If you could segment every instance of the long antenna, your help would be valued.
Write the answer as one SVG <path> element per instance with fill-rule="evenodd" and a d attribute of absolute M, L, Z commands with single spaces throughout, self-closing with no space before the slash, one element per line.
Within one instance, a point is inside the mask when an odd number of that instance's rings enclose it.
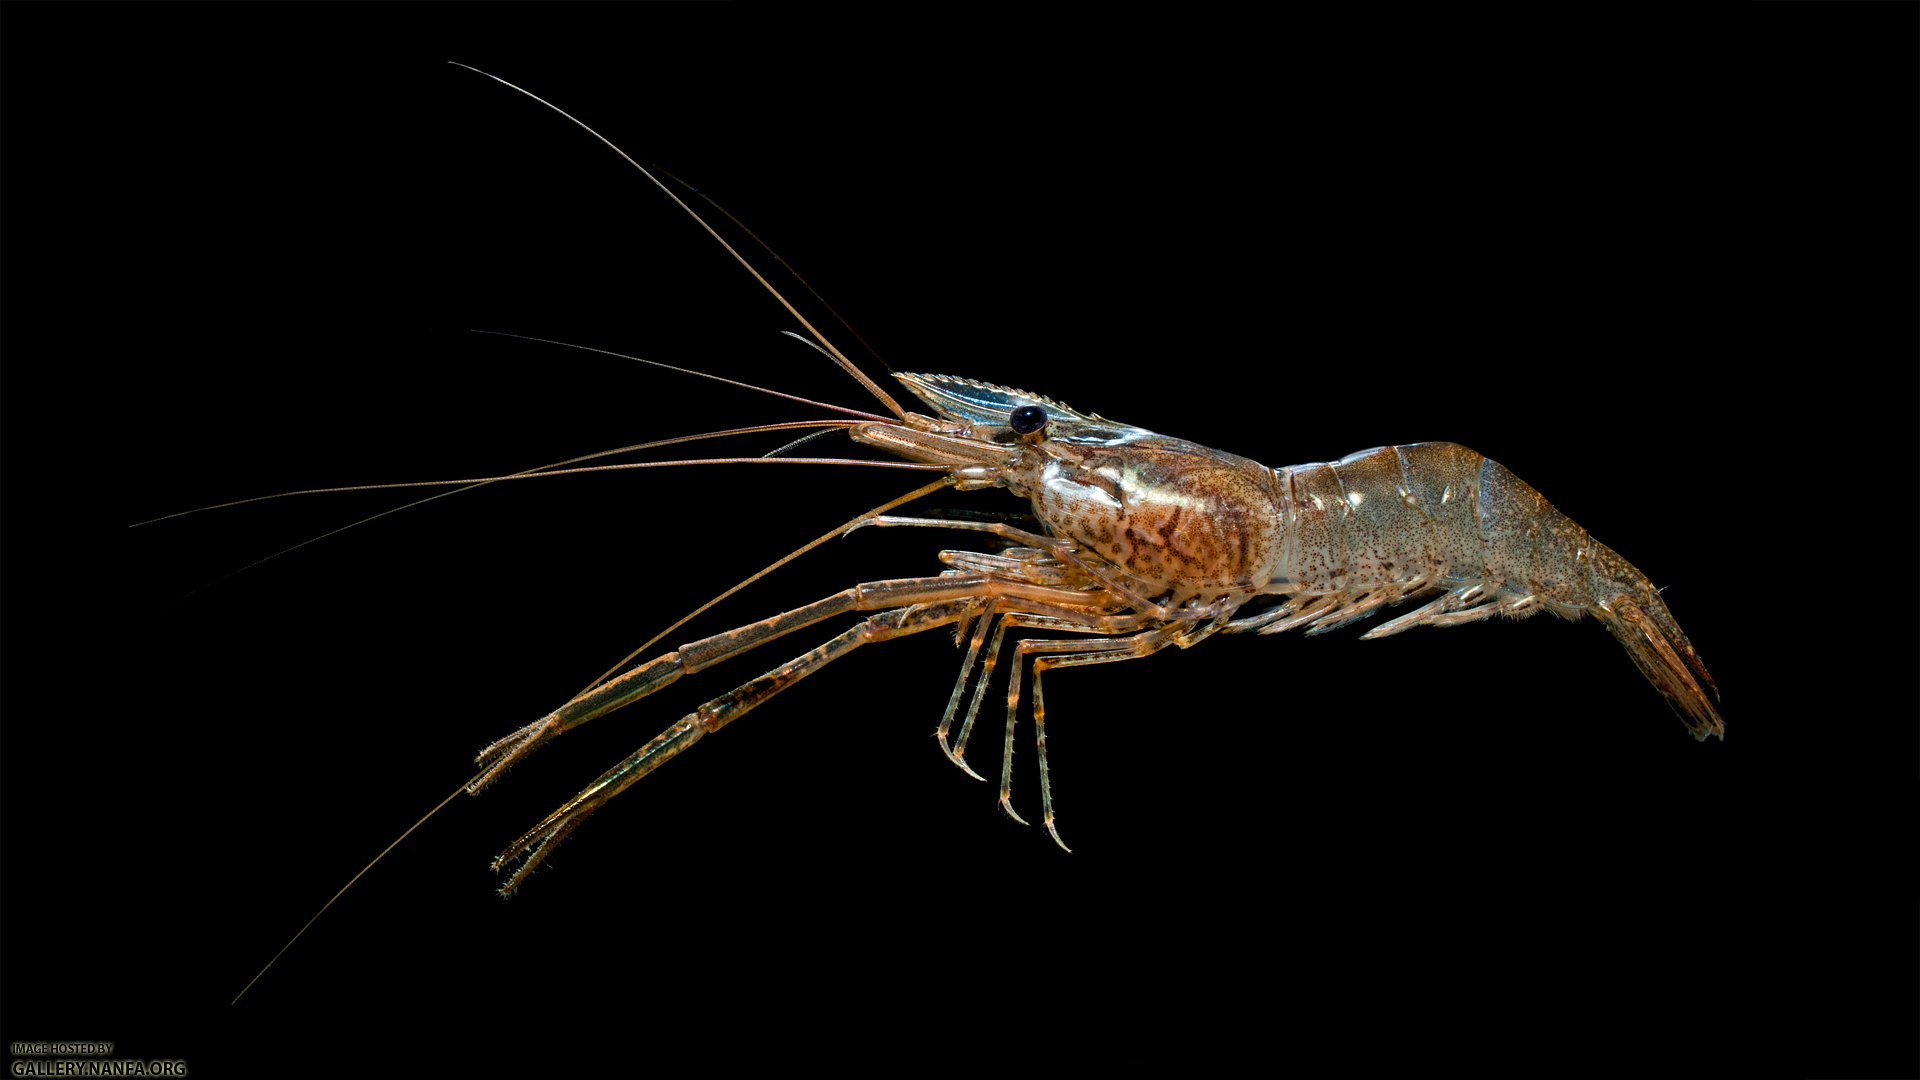
<path fill-rule="evenodd" d="M 583 129 L 612 150 L 643 174 L 692 218 L 770 293 L 814 338 L 824 346 L 839 365 L 856 379 L 897 417 L 904 421 L 907 414 L 895 400 L 848 359 L 790 304 L 784 296 L 775 288 L 695 211 L 690 207 L 670 188 L 617 146 L 586 124 L 552 103 L 510 82 L 468 65 L 449 61 L 454 66 L 462 67 L 500 83 L 551 109 Z"/>
<path fill-rule="evenodd" d="M 735 585 L 663 630 L 600 677 L 582 693 L 597 685 L 631 658 L 698 614 L 781 566 L 846 531 L 863 520 L 882 515 L 891 510 L 950 485 L 952 479 L 944 477 L 862 513 L 830 530 Z M 327 902 L 275 955 L 229 1004 L 235 1004 L 296 941 L 349 889 L 376 864 L 455 797 L 496 766 L 491 765 L 437 804 L 377 855 Z"/>
<path fill-rule="evenodd" d="M 873 421 L 886 421 L 882 416 L 774 390 L 733 379 L 598 348 L 497 331 L 478 330 L 473 332 L 549 344 L 605 355 L 715 381 Z M 386 510 L 334 529 L 258 559 L 189 590 L 160 607 L 169 607 L 214 585 L 311 544 L 394 513 L 494 482 L 492 478 Z M 822 422 L 795 422 L 713 432 L 632 445 L 580 456 L 515 473 L 511 478 L 544 472 L 591 459 L 699 439 L 787 428 L 819 426 L 845 426 L 834 421 Z M 279 493 L 181 511 L 130 525 L 132 529 L 189 514 L 251 502 L 293 495 L 368 489 L 380 484 Z M 771 459 L 824 432 L 818 432 L 763 456 Z"/>
<path fill-rule="evenodd" d="M 904 421 L 907 415 L 897 402 L 841 353 L 786 300 L 782 295 L 703 219 L 650 172 L 593 129 L 551 103 L 511 83 L 468 65 L 450 62 L 499 82 L 546 106 L 579 126 L 625 159 L 671 198 L 700 225 L 777 299 L 840 366 L 852 375 L 897 417 Z M 858 523 L 884 514 L 891 510 L 948 486 L 953 482 L 949 475 L 871 509 L 830 530 L 752 575 L 664 629 L 594 681 L 593 685 L 597 685 L 622 666 L 681 625 L 769 573 L 831 539 L 838 537 Z M 609 451 L 509 476 L 438 482 L 442 483 L 476 485 L 511 479 L 529 479 L 534 477 L 627 468 L 642 468 L 681 464 L 753 463 L 861 464 L 934 471 L 947 471 L 943 466 L 899 462 L 855 461 L 847 459 L 784 458 L 776 456 L 796 445 L 796 441 L 763 458 L 715 458 L 668 462 L 652 462 L 623 465 L 561 468 L 591 458 L 638 448 L 631 447 L 616 451 Z M 263 967 L 236 996 L 230 1004 L 236 1004 L 266 972 L 342 896 L 383 858 L 474 781 L 469 781 L 431 809 L 378 854 L 337 892 Z M 850 421 L 812 421 L 786 424 L 775 424 L 729 432 L 716 432 L 642 445 L 649 448 L 670 443 L 712 437 L 717 435 L 807 427 L 828 428 L 851 426 Z M 359 488 L 375 488 L 425 486 L 404 483 L 398 484 L 363 485 Z M 848 409 L 839 410 L 876 421 L 885 422 L 883 418 Z M 775 394 L 798 401 L 807 401 L 790 395 Z M 356 488 L 341 488 L 325 490 L 352 490 Z M 281 496 L 267 496 L 263 498 L 276 498 Z M 672 368 L 678 372 L 686 369 Z M 516 337 L 522 335 L 502 335 Z"/>

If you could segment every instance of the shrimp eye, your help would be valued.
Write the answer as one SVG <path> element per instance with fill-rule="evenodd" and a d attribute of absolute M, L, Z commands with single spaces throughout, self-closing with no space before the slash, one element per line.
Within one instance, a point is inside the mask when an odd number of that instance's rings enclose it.
<path fill-rule="evenodd" d="M 1013 410 L 1009 417 L 1009 425 L 1015 433 L 1023 435 L 1030 434 L 1039 430 L 1047 423 L 1048 415 L 1041 406 L 1029 405 Z"/>

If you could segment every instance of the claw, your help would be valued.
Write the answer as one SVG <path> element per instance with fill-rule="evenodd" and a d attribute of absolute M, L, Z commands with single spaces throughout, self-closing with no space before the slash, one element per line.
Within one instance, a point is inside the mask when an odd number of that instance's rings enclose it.
<path fill-rule="evenodd" d="M 1052 815 L 1048 815 L 1044 822 L 1048 831 L 1057 844 L 1064 851 L 1071 853 L 1071 849 L 1067 846 L 1061 838 L 1058 832 Z"/>
<path fill-rule="evenodd" d="M 476 764 L 488 766 L 487 771 L 467 787 L 467 794 L 475 795 L 498 779 L 513 766 L 567 729 L 553 713 L 526 726 L 484 748 L 476 759 Z"/>
<path fill-rule="evenodd" d="M 948 759 L 965 773 L 975 779 L 984 781 L 985 778 L 974 772 L 963 760 L 964 749 L 958 754 L 949 749 L 944 732 L 936 732 L 941 751 Z"/>
<path fill-rule="evenodd" d="M 521 864 L 495 892 L 503 900 L 516 892 L 559 842 L 585 821 L 598 804 L 568 813 L 564 811 L 551 816 L 511 845 L 491 862 L 491 870 L 497 874 L 516 862 Z"/>
<path fill-rule="evenodd" d="M 1002 812 L 1013 820 L 1023 825 L 1028 825 L 1029 823 L 1018 815 L 1013 809 L 1009 798 L 1003 796 L 999 801 L 999 805 Z"/>
<path fill-rule="evenodd" d="M 613 767 L 508 847 L 491 864 L 496 873 L 517 861 L 521 864 L 497 891 L 503 898 L 515 891 L 554 849 L 556 845 L 598 807 L 698 741 L 709 730 L 696 713 L 682 718 L 633 754 Z"/>

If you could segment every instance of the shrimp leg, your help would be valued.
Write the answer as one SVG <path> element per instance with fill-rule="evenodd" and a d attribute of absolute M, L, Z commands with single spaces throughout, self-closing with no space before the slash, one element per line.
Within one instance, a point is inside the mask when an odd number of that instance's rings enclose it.
<path fill-rule="evenodd" d="M 1109 599 L 1101 592 L 1036 585 L 985 572 L 867 582 L 773 617 L 688 644 L 637 667 L 582 694 L 551 713 L 486 747 L 476 760 L 489 768 L 467 788 L 475 795 L 536 750 L 567 730 L 638 700 L 689 674 L 730 659 L 765 643 L 835 615 L 959 599 L 1004 596 L 1024 601 L 1024 606 L 1065 614 L 1070 618 Z"/>
<path fill-rule="evenodd" d="M 1033 665 L 1033 708 L 1043 808 L 1043 823 L 1058 846 L 1070 852 L 1059 834 L 1051 800 L 1050 779 L 1046 756 L 1045 710 L 1041 676 L 1048 669 L 1106 664 L 1141 659 L 1174 644 L 1186 648 L 1226 626 L 1227 616 L 1222 615 L 1201 626 L 1174 624 L 1159 627 L 1113 641 L 1063 641 L 1048 639 L 1023 639 L 1016 643 L 1016 655 L 1008 693 L 1008 718 L 1000 801 L 1002 809 L 1015 820 L 1026 824 L 1011 808 L 1010 787 L 1015 720 L 1025 655 L 1037 655 Z M 1056 625 L 1053 620 L 1022 620 L 1020 624 L 1095 633 L 1103 631 Z M 1009 616 L 1006 622 L 1014 622 L 1017 616 Z"/>
<path fill-rule="evenodd" d="M 491 766 L 468 790 L 477 792 L 531 752 L 566 730 L 651 694 L 685 674 L 709 667 L 835 614 L 889 608 L 824 645 L 701 707 L 675 724 L 605 774 L 509 846 L 493 864 L 495 871 L 519 857 L 527 860 L 500 889 L 504 895 L 518 887 L 551 847 L 600 805 L 699 740 L 806 675 L 868 641 L 886 640 L 958 621 L 981 610 L 982 601 L 1010 600 L 1066 625 L 1113 633 L 1109 627 L 1134 624 L 1139 617 L 1099 614 L 1113 599 L 1104 591 L 1042 585 L 1001 574 L 980 572 L 864 583 L 772 618 L 685 645 L 583 694 L 541 719 L 485 749 L 480 759 Z"/>
<path fill-rule="evenodd" d="M 503 897 L 518 888 L 558 842 L 580 824 L 591 812 L 711 732 L 716 731 L 827 664 L 866 643 L 902 637 L 956 622 L 976 606 L 972 597 L 900 608 L 877 614 L 814 649 L 699 707 L 608 771 L 504 850 L 491 866 L 497 872 L 516 859 L 525 860 L 498 889 Z"/>
<path fill-rule="evenodd" d="M 1130 633 L 1154 622 L 1145 616 L 1127 615 L 1096 617 L 1053 617 L 1033 612 L 1034 605 L 1027 605 L 1027 610 L 1009 614 L 996 631 L 987 652 L 982 671 L 956 743 L 947 756 L 969 775 L 985 780 L 964 763 L 964 755 L 978 711 L 998 660 L 1007 628 L 1018 627 L 1060 630 L 1070 632 L 1112 635 Z M 937 734 L 945 750 L 945 735 L 967 673 L 965 669 L 949 703 L 949 709 Z M 1026 823 L 1003 802 L 1003 806 L 1013 820 Z M 971 667 L 973 656 L 971 650 L 966 664 Z"/>

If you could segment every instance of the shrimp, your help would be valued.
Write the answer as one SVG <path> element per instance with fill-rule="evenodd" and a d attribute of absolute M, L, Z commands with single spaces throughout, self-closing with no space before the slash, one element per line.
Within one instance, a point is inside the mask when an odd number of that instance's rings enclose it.
<path fill-rule="evenodd" d="M 501 893 L 518 888 L 558 842 L 602 805 L 700 741 L 856 648 L 945 626 L 979 624 L 938 735 L 944 752 L 962 769 L 966 738 L 1009 626 L 1075 631 L 1110 638 L 1079 642 L 1021 639 L 1010 667 L 1000 805 L 1009 816 L 1014 735 L 1028 654 L 1044 825 L 1060 847 L 1048 780 L 1041 677 L 1045 670 L 1142 660 L 1169 646 L 1190 648 L 1217 632 L 1331 631 L 1414 597 L 1440 597 L 1369 632 L 1363 641 L 1422 625 L 1451 626 L 1498 616 L 1595 614 L 1700 740 L 1725 730 L 1707 694 L 1719 695 L 1705 667 L 1646 577 L 1497 463 L 1461 446 L 1440 443 L 1378 448 L 1325 464 L 1277 469 L 1089 414 L 1023 391 L 948 376 L 897 375 L 931 413 L 852 425 L 853 440 L 951 468 L 951 483 L 962 490 L 1000 488 L 1030 499 L 1040 528 L 880 515 L 853 525 L 973 528 L 1014 543 L 1001 553 L 942 552 L 949 569 L 937 576 L 863 583 L 777 616 L 684 645 L 606 681 L 483 750 L 474 795 L 556 737 L 691 675 L 840 614 L 875 611 L 852 629 L 689 712 L 511 844 L 493 866 L 519 862 Z M 996 613 L 1000 616 L 956 749 L 947 750 L 948 726 Z M 1285 600 L 1244 617 L 1242 607 L 1264 595 Z"/>
<path fill-rule="evenodd" d="M 247 823 L 238 847 L 287 853 L 272 869 L 300 878 L 273 886 L 289 898 L 258 915 L 282 934 L 363 859 L 375 826 L 358 824 L 361 811 L 382 821 L 376 848 L 418 814 L 423 792 L 455 787 L 447 745 L 481 745 L 506 732 L 502 719 L 533 718 L 682 611 L 848 514 L 884 501 L 905 487 L 888 474 L 646 475 L 641 505 L 616 505 L 630 497 L 581 479 L 492 491 L 469 508 L 450 499 L 426 518 L 384 535 L 352 535 L 300 566 L 269 565 L 192 621 L 217 655 L 189 658 L 181 667 L 203 692 L 224 678 L 262 679 L 282 721 L 262 728 L 263 759 L 291 772 L 285 790 L 297 793 L 269 825 Z M 941 761 L 931 738 L 965 645 L 958 651 L 933 633 L 826 668 L 713 749 L 648 778 L 653 803 L 701 838 L 698 850 L 676 855 L 606 824 L 579 832 L 515 899 L 514 919 L 632 910 L 634 887 L 700 879 L 744 898 L 756 880 L 840 879 L 826 890 L 839 904 L 875 887 L 890 875 L 867 869 L 877 851 L 903 880 L 919 882 L 988 860 L 999 879 L 1051 883 L 1064 897 L 1112 880 L 1109 869 L 1074 871 L 1052 845 L 1019 845 L 985 804 L 966 807 L 972 783 Z M 1382 665 L 1404 679 L 1435 670 L 1459 679 L 1488 664 L 1526 669 L 1502 672 L 1478 701 L 1364 704 L 1367 731 L 1392 722 L 1385 717 L 1418 710 L 1423 724 L 1511 706 L 1492 706 L 1487 695 L 1536 699 L 1563 724 L 1583 729 L 1583 746 L 1620 734 L 1625 746 L 1644 751 L 1634 732 L 1668 726 L 1643 681 L 1577 626 L 1502 626 L 1401 636 L 1379 645 L 1222 636 L 1169 657 L 1047 675 L 1054 785 L 1077 857 L 1123 850 L 1160 867 L 1249 843 L 1262 800 L 1232 757 L 1230 739 L 1273 740 L 1268 709 L 1299 717 L 1282 738 L 1296 748 L 1325 751 L 1329 726 L 1355 735 L 1355 699 Z M 1606 512 L 1609 470 L 1574 460 L 1571 478 L 1553 477 L 1567 444 L 1529 424 L 1525 435 L 1449 409 L 1415 409 L 1395 394 L 1245 369 L 1248 385 L 1235 391 L 1163 395 L 1164 380 L 1111 373 L 1089 377 L 1075 350 L 1134 349 L 1170 357 L 1177 337 L 1203 355 L 1233 352 L 1195 322 L 1184 293 L 1169 311 L 1144 314 L 1112 294 L 1113 282 L 1072 287 L 1064 298 L 1053 275 L 1020 277 L 1031 271 L 1006 265 L 1026 303 L 939 335 L 936 345 L 891 328 L 916 324 L 916 334 L 966 294 L 976 266 L 895 302 L 882 248 L 940 249 L 966 237 L 973 223 L 903 241 L 887 207 L 849 241 L 843 224 L 826 240 L 778 244 L 833 296 L 832 280 L 879 276 L 890 282 L 859 298 L 898 323 L 850 314 L 890 359 L 911 370 L 948 370 L 997 386 L 1023 386 L 1256 460 L 1300 460 L 1383 439 L 1453 438 L 1484 451 L 1543 488 L 1574 518 L 1655 573 L 1676 573 L 1686 563 Z M 604 427 L 637 408 L 646 432 L 793 418 L 746 395 L 454 334 L 383 346 L 375 360 L 337 350 L 341 381 L 365 388 L 394 380 L 399 352 L 431 371 L 391 387 L 385 423 L 336 430 L 350 457 L 309 455 L 285 434 L 290 477 L 267 486 L 244 476 L 222 480 L 240 493 L 320 485 L 343 474 L 410 478 L 499 473 L 585 447 L 535 423 L 571 411 L 567 429 Z M 832 394 L 816 356 L 774 336 L 778 315 L 732 278 L 733 269 L 692 272 L 711 252 L 669 245 L 649 226 L 640 286 L 617 280 L 621 267 L 553 254 L 523 256 L 521 235 L 474 241 L 448 293 L 492 314 L 447 320 L 455 325 L 500 326 L 499 312 L 540 312 L 506 328 L 596 343 L 659 336 L 666 360 L 690 353 L 739 365 L 723 372 L 791 388 L 796 377 L 813 396 Z M 498 922 L 492 908 L 467 913 L 488 856 L 602 768 L 651 736 L 612 721 L 584 727 L 480 800 L 462 800 L 461 821 L 422 832 L 408 862 L 379 886 L 385 898 L 370 921 L 327 927 L 329 942 L 378 941 L 388 971 L 441 970 L 426 954 L 470 947 L 472 937 L 429 928 Z M 935 574 L 934 545 L 970 546 L 916 530 L 862 529 L 687 629 L 685 641 L 873 579 Z M 551 166 L 564 181 L 549 196 L 529 195 L 513 178 L 472 199 L 480 209 L 530 199 L 531 244 L 580 234 L 544 217 L 596 199 L 578 194 L 585 155 Z M 675 718 L 786 655 L 751 658 L 678 684 L 647 705 Z M 560 154 L 548 116 L 500 131 L 519 104 L 485 106 L 474 121 L 492 140 L 513 145 L 525 131 L 537 147 L 528 156 Z M 1074 330 L 1008 350 L 1027 319 L 1017 309 L 1058 304 Z M 1016 808 L 1039 802 L 1030 730 L 1021 736 L 1012 802 Z M 263 680 L 277 665 L 299 664 L 327 674 L 306 682 L 295 701 Z M 861 213 L 861 200 L 836 198 L 830 210 L 776 209 L 770 220 L 818 218 L 844 224 Z M 1005 264 L 1032 229 L 973 238 Z M 563 287 L 527 270 L 590 263 L 585 290 L 571 273 Z M 256 521 L 203 560 L 226 558 L 272 526 Z M 1601 697 L 1547 704 L 1550 686 L 1606 687 Z M 289 538 L 339 511 L 275 510 L 300 520 L 280 526 Z M 631 207 L 608 233 L 647 216 L 623 175 L 615 183 Z M 725 321 L 686 306 L 686 297 L 716 289 Z M 1382 388 L 1405 385 L 1403 375 L 1433 375 L 1424 362 L 1382 375 Z M 815 252 L 845 246 L 849 262 L 818 271 Z M 896 769 L 894 751 L 920 754 L 939 769 Z M 775 644 L 794 654 L 829 636 L 825 629 Z M 995 499 L 999 510 L 1018 509 L 1000 494 L 954 495 L 947 505 Z M 1086 252 L 1100 228 L 1068 239 L 1066 247 Z M 779 735 L 739 738 L 754 725 L 779 724 Z M 433 446 L 398 438 L 390 430 L 429 433 Z M 472 183 L 488 169 L 457 169 L 452 179 Z M 645 144 L 645 132 L 612 134 L 615 142 Z M 582 311 L 607 321 L 576 333 Z M 769 217 L 729 203 L 757 228 Z M 1005 205 L 963 208 L 986 220 Z M 722 868 L 736 858 L 756 869 L 745 875 Z M 617 595 L 617 603 L 555 601 Z M 260 641 L 244 627 L 274 626 Z"/>

